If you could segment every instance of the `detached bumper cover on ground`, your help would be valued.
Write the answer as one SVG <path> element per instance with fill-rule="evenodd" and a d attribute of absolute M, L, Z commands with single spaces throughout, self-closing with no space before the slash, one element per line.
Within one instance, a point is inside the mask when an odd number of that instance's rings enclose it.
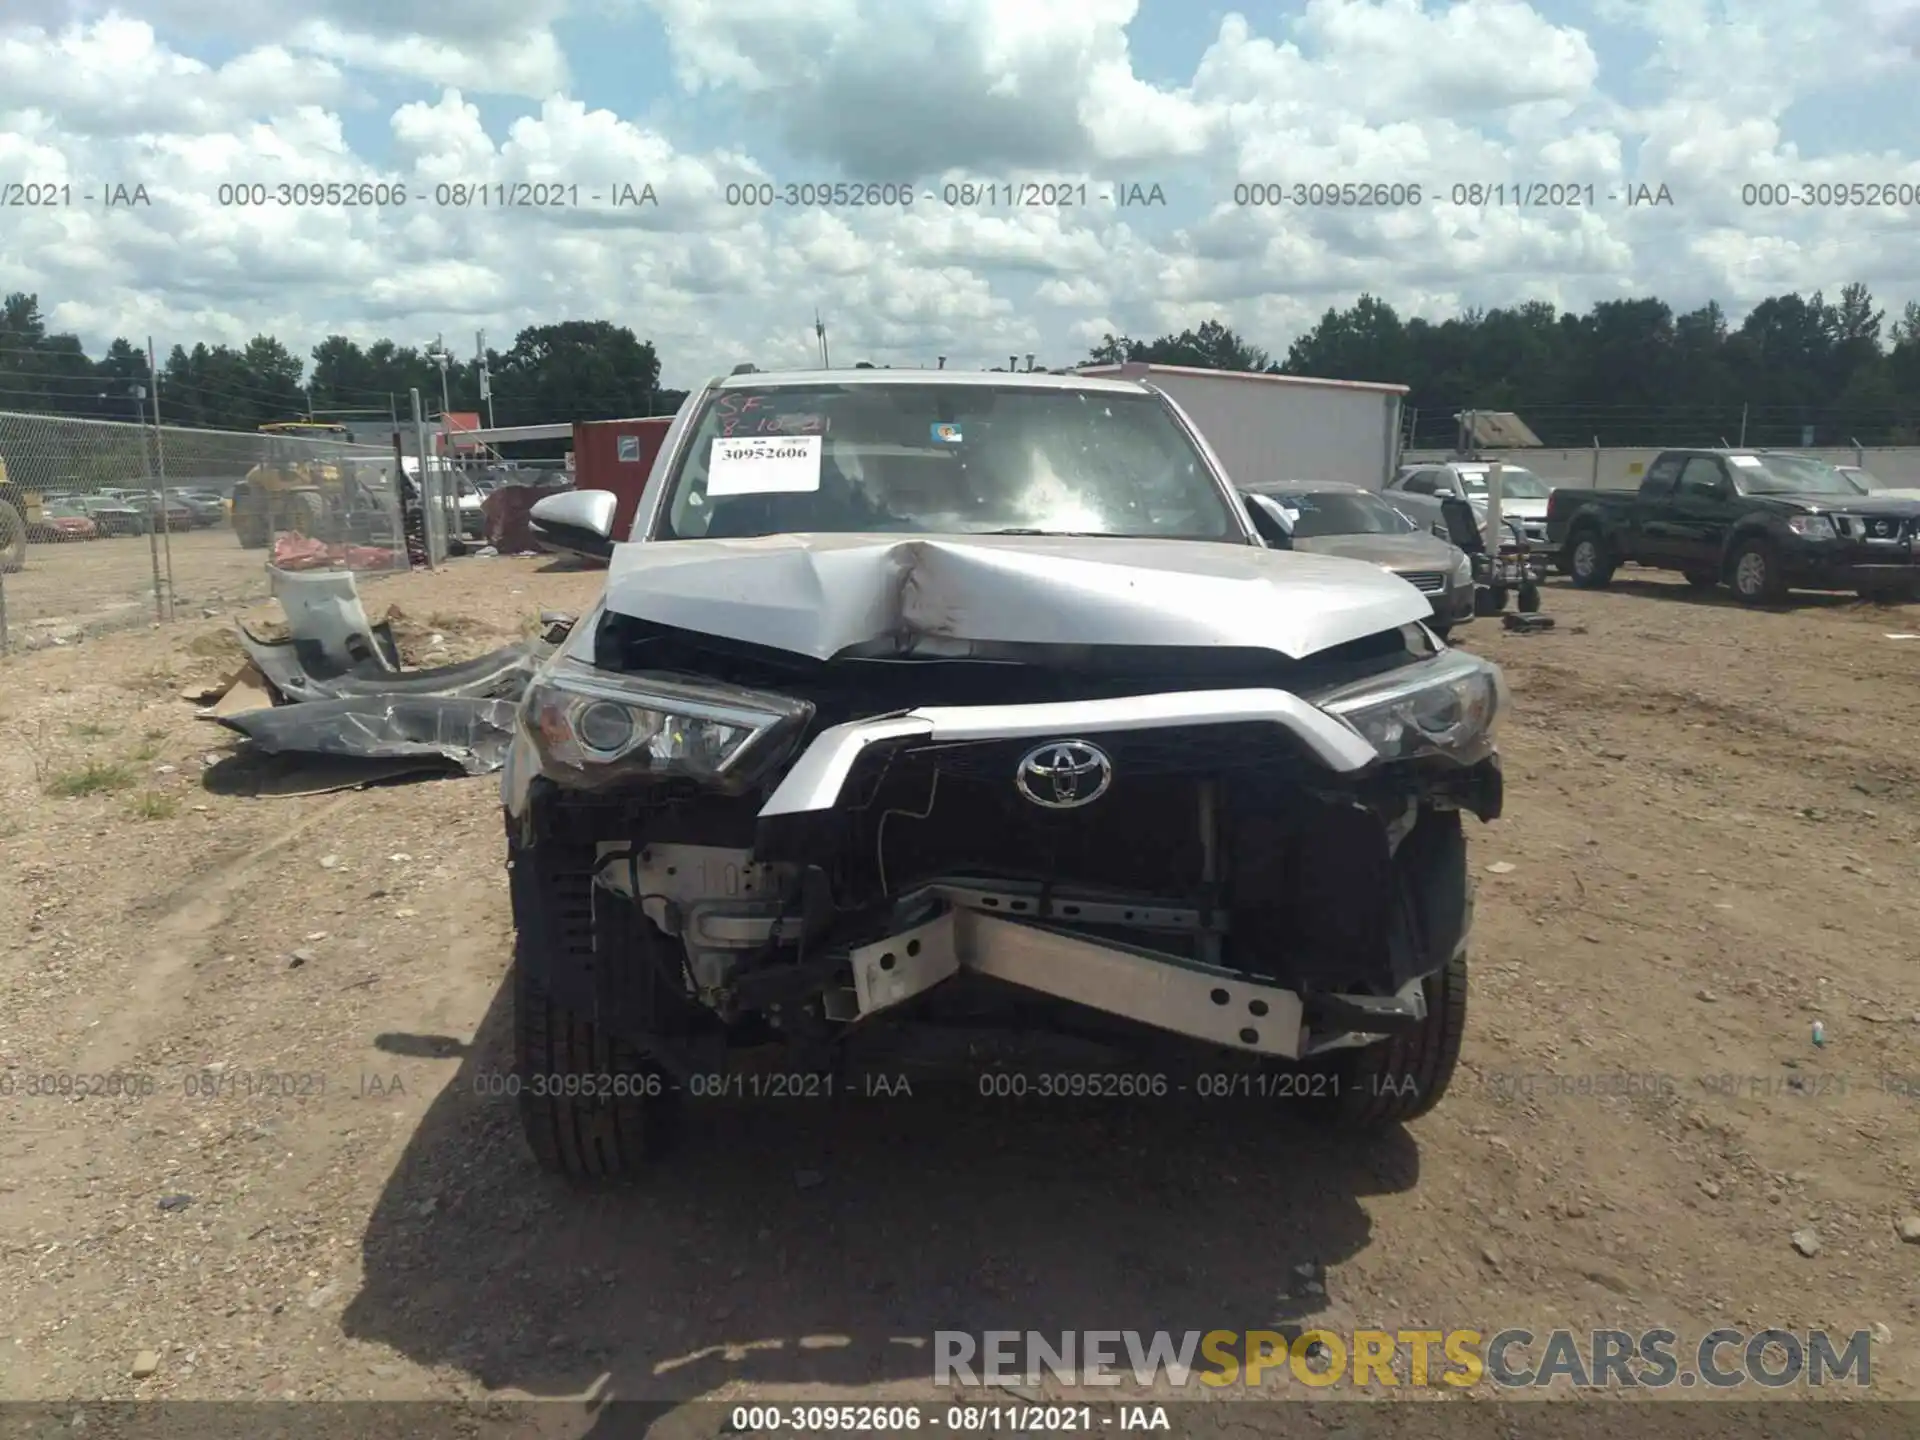
<path fill-rule="evenodd" d="M 269 642 L 240 629 L 242 646 L 276 703 L 265 707 L 210 717 L 248 738 L 264 752 L 384 760 L 432 759 L 453 762 L 472 775 L 500 769 L 511 737 L 514 712 L 530 678 L 549 653 L 555 635 L 506 647 L 469 661 L 428 670 L 401 670 L 391 631 L 368 623 L 349 572 L 293 573 L 269 567 L 273 588 L 288 617 L 289 638 Z"/>

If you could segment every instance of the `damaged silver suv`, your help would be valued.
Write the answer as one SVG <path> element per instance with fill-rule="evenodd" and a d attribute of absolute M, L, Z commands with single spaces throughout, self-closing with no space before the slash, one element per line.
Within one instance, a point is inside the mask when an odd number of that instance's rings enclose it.
<path fill-rule="evenodd" d="M 869 1037 L 986 1024 L 1172 1049 L 1257 1076 L 1311 1077 L 1293 1090 L 1344 1125 L 1378 1127 L 1423 1114 L 1446 1090 L 1462 1039 L 1472 903 L 1461 812 L 1494 819 L 1503 793 L 1493 731 L 1507 699 L 1497 667 L 1435 641 L 1427 596 L 1364 562 L 1285 551 L 1232 488 L 1206 442 L 1171 399 L 1142 383 L 1063 375 L 860 370 L 727 376 L 684 404 L 656 461 L 628 538 L 611 549 L 606 593 L 529 686 L 503 779 L 514 919 L 517 1088 L 530 1145 L 547 1168 L 584 1177 L 627 1173 L 654 1151 L 675 1104 L 751 1047 L 777 1046 L 784 1074 L 830 1074 Z M 535 513 L 545 535 L 608 547 L 615 497 L 580 491 L 544 500 Z"/>

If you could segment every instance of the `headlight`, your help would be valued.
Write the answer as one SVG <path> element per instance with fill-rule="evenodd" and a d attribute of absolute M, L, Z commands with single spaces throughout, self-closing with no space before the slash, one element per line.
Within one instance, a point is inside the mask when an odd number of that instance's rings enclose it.
<path fill-rule="evenodd" d="M 691 685 L 663 675 L 609 673 L 565 657 L 529 688 L 521 718 L 546 767 L 570 770 L 580 779 L 617 780 L 648 773 L 682 776 L 728 787 L 747 785 L 786 754 L 815 708 L 808 702 L 720 685 Z"/>
<path fill-rule="evenodd" d="M 1823 515 L 1790 516 L 1787 521 L 1788 528 L 1802 537 L 1815 540 L 1836 538 L 1837 534 L 1834 524 L 1830 517 Z"/>
<path fill-rule="evenodd" d="M 1461 552 L 1452 572 L 1452 586 L 1456 588 L 1471 584 L 1473 579 L 1473 569 L 1471 555 Z"/>
<path fill-rule="evenodd" d="M 1434 659 L 1350 685 L 1315 700 L 1319 707 L 1344 721 L 1371 744 L 1383 759 L 1394 760 L 1442 754 L 1467 763 L 1478 759 L 1491 748 L 1492 736 L 1507 702 L 1507 690 L 1498 666 L 1457 649 Z"/>

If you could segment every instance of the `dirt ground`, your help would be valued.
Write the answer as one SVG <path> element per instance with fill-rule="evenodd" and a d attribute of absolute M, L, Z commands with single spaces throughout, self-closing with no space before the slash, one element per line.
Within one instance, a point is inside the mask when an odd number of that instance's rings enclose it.
<path fill-rule="evenodd" d="M 1370 1149 L 1317 1137 L 1274 1106 L 1191 1110 L 765 1105 L 714 1112 L 650 1183 L 606 1192 L 577 1191 L 538 1175 L 491 1080 L 510 1065 L 504 979 L 510 932 L 495 781 L 456 778 L 301 798 L 250 799 L 215 784 L 228 733 L 194 717 L 181 688 L 219 675 L 235 654 L 224 620 L 113 635 L 15 657 L 0 668 L 0 938 L 0 1397 L 357 1398 L 620 1395 L 648 1399 L 929 1394 L 927 1349 L 904 1342 L 943 1329 L 1549 1328 L 1668 1325 L 1690 1340 L 1720 1326 L 1875 1332 L 1873 1390 L 1920 1399 L 1920 1244 L 1901 1243 L 1899 1222 L 1920 1211 L 1920 759 L 1920 638 L 1920 611 L 1817 601 L 1759 614 L 1630 572 L 1607 594 L 1549 590 L 1554 632 L 1519 636 L 1480 620 L 1457 638 L 1505 665 L 1515 701 L 1504 732 L 1509 810 L 1492 826 L 1468 822 L 1481 892 L 1467 1056 L 1446 1104 Z M 363 584 L 371 613 L 397 602 L 415 655 L 474 653 L 523 633 L 541 608 L 584 608 L 600 578 L 502 558 Z M 62 1098 L 28 1093 L 34 1076 L 142 1076 L 150 1094 Z"/>
<path fill-rule="evenodd" d="M 116 536 L 89 541 L 29 545 L 25 570 L 2 577 L 11 645 L 21 650 L 118 626 L 150 623 L 155 619 L 154 550 L 153 536 Z M 176 613 L 181 619 L 261 601 L 267 594 L 261 551 L 244 551 L 229 528 L 196 529 L 158 538 L 170 549 Z M 159 560 L 162 577 L 167 574 L 168 555 L 163 548 Z"/>

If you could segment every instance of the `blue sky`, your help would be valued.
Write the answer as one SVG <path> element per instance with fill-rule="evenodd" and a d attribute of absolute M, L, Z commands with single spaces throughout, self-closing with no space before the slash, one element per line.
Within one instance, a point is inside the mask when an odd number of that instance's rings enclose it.
<path fill-rule="evenodd" d="M 1157 0 L 346 0 L 41 0 L 0 13 L 0 180 L 143 173 L 162 197 L 149 216 L 28 215 L 0 258 L 0 287 L 44 290 L 61 321 L 91 339 L 129 331 L 242 339 L 253 333 L 510 333 L 540 320 L 609 314 L 656 338 L 678 371 L 754 353 L 804 360 L 813 306 L 828 310 L 847 347 L 879 361 L 1078 354 L 1107 331 L 1157 335 L 1218 316 L 1276 352 L 1323 313 L 1369 291 L 1428 318 L 1533 299 L 1582 310 L 1599 299 L 1654 293 L 1683 308 L 1716 298 L 1735 316 L 1764 295 L 1867 281 L 1891 310 L 1920 295 L 1914 207 L 1742 206 L 1742 185 L 1915 187 L 1916 0 L 1458 0 L 1254 0 L 1230 7 Z M 671 200 L 655 215 L 332 216 L 221 212 L 210 202 L 222 183 L 291 177 L 524 179 L 537 158 L 545 173 L 657 177 Z M 1171 204 L 1162 212 L 994 210 L 742 215 L 721 205 L 725 184 L 760 172 L 781 180 L 839 179 L 880 165 L 936 188 L 943 177 L 1161 182 Z M 1450 181 L 1546 180 L 1616 194 L 1625 183 L 1669 183 L 1678 201 L 1668 212 L 1440 203 Z M 1233 207 L 1234 180 L 1423 181 L 1431 192 L 1418 208 Z"/>

